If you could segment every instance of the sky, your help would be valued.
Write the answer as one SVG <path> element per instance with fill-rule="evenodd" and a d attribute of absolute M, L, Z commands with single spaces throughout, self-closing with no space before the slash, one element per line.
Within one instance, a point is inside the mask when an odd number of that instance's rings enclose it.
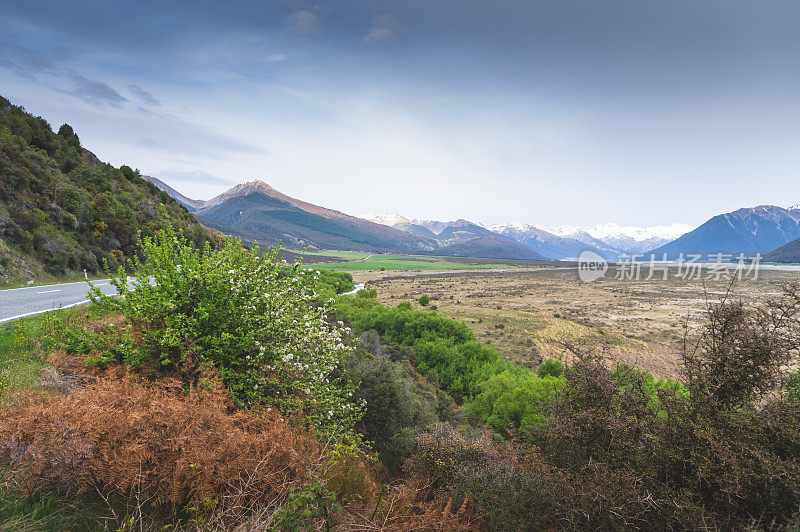
<path fill-rule="evenodd" d="M 127 2 L 42 0 L 0 1 L 0 94 L 54 125 L 71 124 L 87 148 L 114 165 L 127 164 L 159 178 L 191 198 L 207 199 L 241 182 L 260 179 L 288 195 L 351 214 L 394 212 L 413 218 L 560 225 L 591 225 L 608 222 L 644 226 L 681 222 L 696 225 L 719 213 L 761 204 L 791 205 L 800 199 L 800 2 L 771 0 L 442 0 L 304 2 L 300 0 Z"/>

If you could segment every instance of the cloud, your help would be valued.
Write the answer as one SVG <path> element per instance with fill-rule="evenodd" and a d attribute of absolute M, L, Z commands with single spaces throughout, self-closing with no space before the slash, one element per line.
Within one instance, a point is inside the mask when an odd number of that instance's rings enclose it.
<path fill-rule="evenodd" d="M 61 90 L 66 93 L 92 104 L 108 105 L 117 108 L 129 100 L 120 94 L 106 83 L 88 78 L 77 72 L 72 71 L 67 74 L 72 81 L 74 85 L 71 90 Z"/>
<path fill-rule="evenodd" d="M 234 137 L 210 130 L 196 123 L 162 113 L 157 115 L 149 115 L 139 118 L 130 117 L 127 128 L 132 134 L 138 130 L 141 134 L 135 144 L 153 152 L 162 152 L 174 155 L 183 154 L 194 158 L 235 159 L 240 157 L 244 154 L 264 154 L 269 152 L 265 148 L 244 142 Z M 152 128 L 151 120 L 153 116 L 157 116 L 158 124 L 156 129 Z"/>
<path fill-rule="evenodd" d="M 134 84 L 128 86 L 129 92 L 142 104 L 153 107 L 162 105 L 162 102 L 150 93 L 139 86 Z"/>
<path fill-rule="evenodd" d="M 23 77 L 39 81 L 41 77 L 51 78 L 52 84 L 58 91 L 75 97 L 91 104 L 118 107 L 129 100 L 103 81 L 92 79 L 69 67 L 59 64 L 53 60 L 50 53 L 39 51 L 23 46 L 0 41 L 0 66 L 9 70 Z M 66 89 L 62 88 L 64 78 L 72 81 L 72 88 Z"/>
<path fill-rule="evenodd" d="M 307 10 L 295 11 L 289 18 L 288 23 L 289 27 L 294 31 L 302 35 L 310 35 L 320 32 L 320 22 L 318 16 Z"/>
<path fill-rule="evenodd" d="M 154 173 L 159 179 L 172 181 L 185 182 L 196 184 L 200 184 L 223 185 L 228 186 L 238 183 L 230 179 L 217 176 L 202 170 L 186 170 L 174 168 L 169 168 Z"/>
<path fill-rule="evenodd" d="M 364 39 L 365 43 L 375 43 L 386 42 L 394 40 L 397 34 L 403 29 L 393 14 L 382 14 L 373 17 L 372 25 Z"/>
<path fill-rule="evenodd" d="M 266 57 L 266 61 L 269 62 L 281 62 L 286 60 L 287 56 L 284 54 L 273 54 Z"/>

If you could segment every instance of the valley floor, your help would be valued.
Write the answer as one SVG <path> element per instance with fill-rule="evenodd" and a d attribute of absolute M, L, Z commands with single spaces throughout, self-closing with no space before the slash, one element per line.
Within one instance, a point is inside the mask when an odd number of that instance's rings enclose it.
<path fill-rule="evenodd" d="M 387 304 L 393 305 L 409 300 L 419 309 L 416 299 L 427 293 L 441 314 L 464 321 L 479 339 L 496 347 L 506 359 L 521 365 L 535 367 L 545 358 L 569 357 L 568 343 L 607 349 L 611 358 L 648 370 L 660 377 L 678 377 L 680 372 L 680 352 L 685 338 L 691 343 L 708 303 L 720 301 L 728 291 L 729 281 L 675 279 L 671 274 L 668 280 L 630 281 L 607 279 L 589 283 L 580 282 L 575 268 L 523 268 L 441 272 L 371 271 L 354 272 L 354 279 L 378 290 L 378 299 Z M 800 279 L 799 272 L 762 270 L 758 279 L 739 282 L 732 286 L 730 299 L 741 299 L 749 306 L 779 294 L 782 284 Z"/>

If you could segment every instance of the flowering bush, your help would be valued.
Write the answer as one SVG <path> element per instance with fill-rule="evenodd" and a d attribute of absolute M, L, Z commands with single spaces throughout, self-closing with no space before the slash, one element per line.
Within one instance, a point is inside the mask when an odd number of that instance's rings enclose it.
<path fill-rule="evenodd" d="M 198 250 L 169 228 L 152 238 L 139 239 L 142 257 L 131 262 L 132 281 L 121 267 L 110 281 L 121 297 L 109 297 L 93 286 L 90 292 L 91 300 L 100 305 L 123 313 L 127 320 L 121 327 L 115 347 L 103 352 L 98 360 L 104 362 L 117 358 L 135 368 L 162 371 L 179 371 L 184 378 L 197 378 L 201 366 L 213 366 L 219 373 L 234 400 L 243 405 L 277 408 L 285 414 L 300 413 L 315 426 L 342 429 L 350 428 L 359 418 L 363 405 L 346 383 L 335 382 L 334 375 L 343 354 L 349 350 L 340 321 L 332 326 L 327 317 L 327 303 L 319 304 L 312 283 L 303 279 L 315 273 L 279 259 L 277 249 L 261 255 L 257 246 L 246 250 L 239 240 L 229 238 L 220 250 L 214 251 L 209 244 Z"/>

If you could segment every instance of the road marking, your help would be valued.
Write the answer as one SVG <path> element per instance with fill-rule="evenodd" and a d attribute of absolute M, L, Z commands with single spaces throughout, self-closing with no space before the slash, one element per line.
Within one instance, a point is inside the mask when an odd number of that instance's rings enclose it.
<path fill-rule="evenodd" d="M 60 289 L 56 289 L 52 290 L 36 292 L 39 294 L 45 294 L 57 292 L 60 292 Z"/>
<path fill-rule="evenodd" d="M 58 283 L 43 285 L 33 286 L 29 286 L 14 288 L 4 289 L 0 290 L 0 293 L 22 290 L 28 290 L 40 288 L 45 288 L 53 286 L 62 286 L 80 284 L 86 284 L 88 281 L 78 281 L 76 282 L 62 283 Z M 109 281 L 109 279 L 100 279 L 92 282 L 96 282 Z"/>

